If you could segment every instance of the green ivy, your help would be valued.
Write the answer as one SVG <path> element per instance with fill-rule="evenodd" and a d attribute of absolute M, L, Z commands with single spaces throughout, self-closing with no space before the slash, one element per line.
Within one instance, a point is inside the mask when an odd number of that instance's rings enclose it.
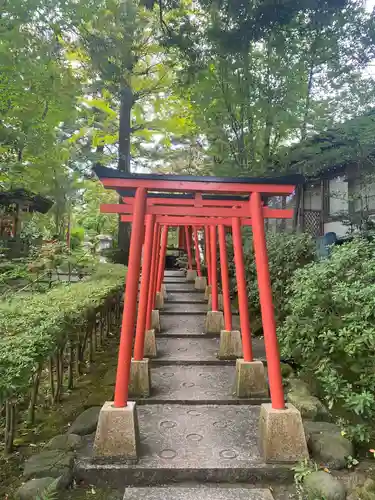
<path fill-rule="evenodd" d="M 81 282 L 72 284 L 62 284 L 43 294 L 18 295 L 8 301 L 0 302 L 0 402 L 12 396 L 17 396 L 24 393 L 29 388 L 31 378 L 39 364 L 55 353 L 57 349 L 65 344 L 67 340 L 79 340 L 84 333 L 87 320 L 91 313 L 105 304 L 108 299 L 118 293 L 123 288 L 125 277 L 125 268 L 120 265 L 102 265 L 98 266 L 93 275 Z"/>
<path fill-rule="evenodd" d="M 375 342 L 375 243 L 359 239 L 333 249 L 330 259 L 310 264 L 296 271 L 287 292 L 286 319 L 278 331 L 282 353 L 285 357 L 293 357 L 302 368 L 302 373 L 315 382 L 318 394 L 323 397 L 334 415 L 346 426 L 353 437 L 358 441 L 368 441 L 375 417 L 375 371 L 374 366 Z"/>

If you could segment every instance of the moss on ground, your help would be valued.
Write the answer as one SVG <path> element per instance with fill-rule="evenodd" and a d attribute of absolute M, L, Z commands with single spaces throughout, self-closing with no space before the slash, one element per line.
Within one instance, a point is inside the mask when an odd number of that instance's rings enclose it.
<path fill-rule="evenodd" d="M 117 357 L 118 339 L 114 337 L 108 337 L 102 349 L 95 354 L 95 361 L 89 369 L 79 378 L 75 380 L 75 389 L 64 393 L 61 402 L 52 407 L 38 406 L 36 414 L 36 424 L 29 429 L 23 421 L 23 414 L 20 415 L 17 437 L 15 441 L 15 450 L 11 456 L 7 457 L 0 455 L 0 499 L 12 499 L 15 491 L 21 484 L 21 478 L 23 463 L 31 455 L 39 452 L 50 439 L 58 434 L 65 433 L 72 421 L 85 409 L 92 406 L 101 406 L 104 401 L 112 400 L 114 387 Z M 122 497 L 108 496 L 108 491 L 103 491 L 104 496 L 100 496 L 100 490 L 94 497 L 90 486 L 88 491 L 83 486 L 72 492 L 70 498 L 65 491 L 64 498 L 78 499 L 93 498 L 99 500 L 103 498 L 115 500 Z"/>

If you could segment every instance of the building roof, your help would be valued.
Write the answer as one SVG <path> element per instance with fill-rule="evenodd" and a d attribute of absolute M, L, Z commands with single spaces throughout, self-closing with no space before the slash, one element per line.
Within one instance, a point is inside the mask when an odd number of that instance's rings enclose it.
<path fill-rule="evenodd" d="M 17 190 L 5 191 L 0 191 L 0 205 L 4 206 L 8 206 L 14 204 L 18 204 L 22 207 L 28 207 L 30 212 L 34 212 L 47 213 L 52 206 L 53 205 L 53 201 L 45 197 L 28 191 L 24 189 L 15 189 Z"/>
<path fill-rule="evenodd" d="M 331 177 L 342 172 L 350 164 L 357 163 L 359 158 L 363 159 L 375 156 L 375 108 L 365 114 L 346 121 L 336 127 L 315 135 L 288 148 L 283 148 L 277 155 L 270 169 L 272 171 L 282 171 L 290 174 L 297 173 L 303 174 L 309 177 Z"/>

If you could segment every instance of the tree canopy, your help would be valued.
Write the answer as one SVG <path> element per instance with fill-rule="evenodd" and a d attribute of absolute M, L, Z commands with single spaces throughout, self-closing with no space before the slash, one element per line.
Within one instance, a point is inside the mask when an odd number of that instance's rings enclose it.
<path fill-rule="evenodd" d="M 338 163 L 350 155 L 355 141 L 362 154 L 371 149 L 371 129 L 367 112 L 375 106 L 374 77 L 371 70 L 375 55 L 374 16 L 355 0 L 274 1 L 210 0 L 98 0 L 3 0 L 0 21 L 0 181 L 2 189 L 24 187 L 51 197 L 55 202 L 50 227 L 63 237 L 69 221 L 84 227 L 86 232 L 105 227 L 116 233 L 114 226 L 92 218 L 99 205 L 101 195 L 93 183 L 92 165 L 99 163 L 123 170 L 225 175 L 250 175 L 294 169 L 312 172 L 318 165 Z M 349 131 L 351 119 L 363 114 L 358 130 Z M 119 232 L 119 245 L 125 248 L 128 240 L 126 228 Z M 344 135 L 346 146 L 336 146 Z"/>

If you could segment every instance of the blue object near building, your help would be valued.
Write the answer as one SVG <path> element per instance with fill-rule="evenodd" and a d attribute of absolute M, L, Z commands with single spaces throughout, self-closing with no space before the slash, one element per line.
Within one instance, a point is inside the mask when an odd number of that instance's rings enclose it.
<path fill-rule="evenodd" d="M 324 259 L 329 257 L 331 250 L 332 246 L 334 246 L 337 242 L 337 236 L 335 232 L 329 232 L 324 235 L 324 236 L 317 239 L 317 255 L 319 259 Z"/>

